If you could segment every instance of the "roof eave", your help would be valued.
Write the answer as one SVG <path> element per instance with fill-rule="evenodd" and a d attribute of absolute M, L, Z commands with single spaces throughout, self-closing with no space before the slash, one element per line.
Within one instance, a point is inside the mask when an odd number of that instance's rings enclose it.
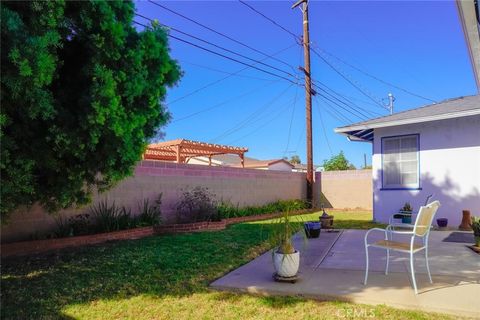
<path fill-rule="evenodd" d="M 333 129 L 337 133 L 344 134 L 348 135 L 348 132 L 359 130 L 364 130 L 395 126 L 408 124 L 412 124 L 433 121 L 449 119 L 457 118 L 467 116 L 476 115 L 480 114 L 480 109 L 474 109 L 460 112 L 449 113 L 438 115 L 409 119 L 405 119 L 393 121 L 388 121 L 370 124 L 356 125 L 338 128 Z"/>

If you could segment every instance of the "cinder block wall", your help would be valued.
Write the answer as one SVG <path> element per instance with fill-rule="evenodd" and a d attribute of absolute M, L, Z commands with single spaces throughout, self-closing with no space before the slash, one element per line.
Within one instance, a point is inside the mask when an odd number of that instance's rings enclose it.
<path fill-rule="evenodd" d="M 372 170 L 346 170 L 344 171 L 332 171 L 322 172 L 315 182 L 319 185 L 320 195 L 320 203 L 323 203 L 327 208 L 350 209 L 361 209 L 372 210 L 373 206 L 372 172 Z"/>
<path fill-rule="evenodd" d="M 216 195 L 217 199 L 227 201 L 239 206 L 256 205 L 261 205 L 281 199 L 304 199 L 306 195 L 305 173 L 301 173 L 220 167 L 212 167 L 201 165 L 179 164 L 155 161 L 142 161 L 136 168 L 134 176 L 126 179 L 108 192 L 94 196 L 94 204 L 106 199 L 110 203 L 114 201 L 116 205 L 131 207 L 133 214 L 138 211 L 138 203 L 147 198 L 154 201 L 159 194 L 163 194 L 162 212 L 164 221 L 171 222 L 175 219 L 174 207 L 184 190 L 197 186 L 203 186 Z M 40 206 L 36 205 L 31 208 L 20 210 L 12 214 L 9 224 L 1 227 L 1 236 L 2 242 L 7 242 L 30 239 L 36 235 L 40 235 L 50 232 L 56 227 L 55 217 L 68 217 L 88 212 L 88 207 L 64 210 L 53 216 L 48 214 Z"/>
<path fill-rule="evenodd" d="M 201 165 L 179 164 L 155 161 L 141 161 L 137 167 L 133 176 L 124 180 L 108 192 L 95 196 L 93 205 L 106 199 L 110 203 L 115 202 L 116 205 L 130 207 L 133 213 L 138 213 L 138 204 L 147 198 L 153 201 L 162 193 L 162 213 L 164 222 L 175 222 L 175 212 L 174 207 L 183 191 L 198 186 L 205 186 L 220 200 L 227 201 L 240 206 L 261 205 L 281 199 L 306 199 L 306 173 L 219 167 L 212 167 Z M 319 172 L 315 173 L 314 195 L 314 203 L 317 208 L 322 201 L 326 207 L 372 209 L 372 199 L 371 170 L 359 170 L 347 171 Z M 12 214 L 9 224 L 1 227 L 1 242 L 8 242 L 31 239 L 53 231 L 56 225 L 56 218 L 60 217 L 64 218 L 88 212 L 89 207 L 63 210 L 54 215 L 47 214 L 40 206 L 36 205 L 31 208 L 20 210 Z"/>

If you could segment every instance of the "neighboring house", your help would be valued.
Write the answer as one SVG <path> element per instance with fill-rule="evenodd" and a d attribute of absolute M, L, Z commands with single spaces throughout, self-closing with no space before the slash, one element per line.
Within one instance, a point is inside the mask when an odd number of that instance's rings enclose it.
<path fill-rule="evenodd" d="M 293 167 L 292 171 L 297 172 L 301 172 L 306 173 L 307 171 L 307 165 L 305 164 L 294 164 L 294 169 Z M 313 170 L 316 172 L 320 172 L 324 171 L 324 168 L 322 166 L 314 165 L 313 166 Z"/>
<path fill-rule="evenodd" d="M 439 200 L 442 205 L 436 216 L 448 218 L 450 226 L 457 227 L 461 220 L 462 210 L 470 210 L 473 215 L 480 216 L 480 96 L 476 95 L 447 100 L 439 103 L 334 129 L 336 133 L 345 134 L 351 141 L 363 141 L 373 143 L 373 154 L 372 165 L 374 204 L 373 203 L 374 220 L 382 222 L 387 222 L 391 214 L 397 212 L 406 202 L 410 202 L 416 211 L 424 203 L 428 195 L 433 194 L 432 200 Z"/>
<path fill-rule="evenodd" d="M 261 160 L 256 159 L 248 157 L 244 157 L 244 168 L 267 170 L 288 171 L 292 171 L 294 166 L 290 163 L 283 159 Z M 238 156 L 234 155 L 225 154 L 223 155 L 212 156 L 212 166 L 242 167 L 241 162 Z M 190 164 L 197 164 L 208 165 L 210 160 L 206 157 L 194 157 L 187 162 Z"/>

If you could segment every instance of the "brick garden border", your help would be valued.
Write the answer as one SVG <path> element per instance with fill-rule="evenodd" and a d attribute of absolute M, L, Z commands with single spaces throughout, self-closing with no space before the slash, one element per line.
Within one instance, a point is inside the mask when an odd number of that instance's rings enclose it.
<path fill-rule="evenodd" d="M 25 241 L 10 243 L 1 245 L 1 257 L 18 256 L 37 254 L 70 247 L 75 247 L 102 243 L 110 241 L 139 239 L 145 237 L 155 235 L 173 234 L 212 231 L 224 230 L 228 225 L 237 223 L 270 219 L 278 217 L 283 213 L 278 213 L 229 218 L 213 222 L 201 222 L 181 224 L 172 224 L 137 228 L 112 232 L 81 236 L 41 240 Z M 308 210 L 300 210 L 290 214 L 294 215 L 299 215 L 319 211 L 310 209 Z"/>

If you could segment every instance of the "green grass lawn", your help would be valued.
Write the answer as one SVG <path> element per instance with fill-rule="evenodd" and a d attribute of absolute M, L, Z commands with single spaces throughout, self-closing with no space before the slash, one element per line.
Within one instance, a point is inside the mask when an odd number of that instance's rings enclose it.
<path fill-rule="evenodd" d="M 225 231 L 153 237 L 66 250 L 36 257 L 10 259 L 2 261 L 1 300 L 1 318 L 6 319 L 48 319 L 52 318 L 75 319 L 298 319 L 339 319 L 354 313 L 368 316 L 373 314 L 376 319 L 450 319 L 446 316 L 412 311 L 398 310 L 384 306 L 370 306 L 337 302 L 319 302 L 293 297 L 263 297 L 211 291 L 207 286 L 211 281 L 247 262 L 267 249 L 265 241 L 272 220 L 231 225 Z M 334 212 L 336 228 L 369 228 L 373 226 L 370 212 Z M 317 220 L 319 213 L 300 216 L 303 220 Z"/>

